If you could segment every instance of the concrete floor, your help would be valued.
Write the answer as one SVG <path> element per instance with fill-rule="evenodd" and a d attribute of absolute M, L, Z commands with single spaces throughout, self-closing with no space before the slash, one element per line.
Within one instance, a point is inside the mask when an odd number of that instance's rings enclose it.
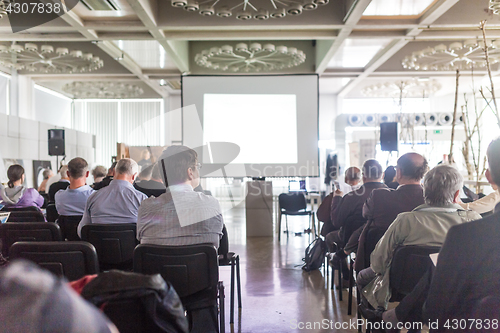
<path fill-rule="evenodd" d="M 231 251 L 240 255 L 242 297 L 242 309 L 240 314 L 235 310 L 235 326 L 229 326 L 230 284 L 230 267 L 220 267 L 220 279 L 224 282 L 226 298 L 225 300 L 226 332 L 250 333 L 283 332 L 358 332 L 353 328 L 347 328 L 351 320 L 355 323 L 356 308 L 354 304 L 353 316 L 347 316 L 347 289 L 343 291 L 344 301 L 338 301 L 338 290 L 330 290 L 330 280 L 323 275 L 323 271 L 304 272 L 301 268 L 305 249 L 312 240 L 312 236 L 305 234 L 296 237 L 292 232 L 289 237 L 283 234 L 280 244 L 276 237 L 246 237 L 245 210 L 242 204 L 231 209 L 229 203 L 220 202 L 223 207 L 225 224 L 228 230 Z M 291 231 L 299 232 L 308 227 L 308 218 L 301 216 L 288 217 Z M 338 326 L 343 324 L 345 328 L 334 329 Z"/>

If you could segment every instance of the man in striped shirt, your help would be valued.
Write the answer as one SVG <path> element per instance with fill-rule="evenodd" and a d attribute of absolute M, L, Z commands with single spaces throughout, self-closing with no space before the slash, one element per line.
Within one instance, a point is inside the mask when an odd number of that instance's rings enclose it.
<path fill-rule="evenodd" d="M 196 244 L 209 243 L 218 249 L 223 227 L 223 219 L 219 202 L 214 197 L 192 190 L 200 184 L 200 171 L 201 165 L 197 159 L 197 152 L 185 146 L 170 146 L 163 152 L 158 161 L 161 175 L 165 184 L 169 184 L 166 192 L 157 198 L 152 197 L 143 201 L 139 209 L 137 224 L 137 239 L 143 244 L 170 245 L 176 246 Z"/>

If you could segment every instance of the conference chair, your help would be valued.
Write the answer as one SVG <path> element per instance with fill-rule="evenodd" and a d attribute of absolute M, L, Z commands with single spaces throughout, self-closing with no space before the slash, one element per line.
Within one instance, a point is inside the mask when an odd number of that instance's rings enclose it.
<path fill-rule="evenodd" d="M 2 244 L 2 254 L 5 258 L 9 255 L 9 249 L 15 242 L 24 241 L 62 241 L 61 231 L 58 225 L 54 223 L 46 222 L 20 223 L 22 222 L 8 222 L 6 223 L 0 224 L 0 237 Z"/>
<path fill-rule="evenodd" d="M 224 313 L 224 286 L 218 275 L 218 256 L 214 247 L 209 244 L 179 246 L 141 245 L 137 246 L 134 252 L 134 272 L 146 274 L 161 274 L 164 279 L 172 284 L 179 296 L 187 312 L 191 331 L 214 331 L 225 332 Z M 207 310 L 210 312 L 211 322 L 202 319 Z M 220 308 L 219 328 L 217 324 L 217 304 Z"/>
<path fill-rule="evenodd" d="M 234 303 L 235 293 L 234 289 L 235 281 L 235 270 L 236 272 L 236 278 L 238 301 L 238 309 L 242 308 L 241 292 L 240 271 L 239 255 L 238 255 L 233 252 L 229 252 L 225 255 L 219 255 L 218 260 L 219 266 L 231 266 L 231 271 L 230 294 L 230 324 L 234 324 Z"/>
<path fill-rule="evenodd" d="M 136 236 L 136 223 L 113 223 L 111 224 L 89 224 L 82 227 L 81 234 L 81 239 L 87 241 L 95 246 L 99 260 L 101 271 L 111 269 L 132 270 L 133 266 L 133 257 L 134 249 L 138 243 Z"/>
<path fill-rule="evenodd" d="M 32 211 L 39 212 L 40 210 L 39 208 L 35 206 L 21 207 L 14 207 L 4 206 L 1 210 L 1 211 L 12 212 L 21 212 Z"/>
<path fill-rule="evenodd" d="M 315 220 L 314 213 L 307 209 L 307 204 L 306 199 L 304 194 L 300 192 L 291 192 L 289 193 L 284 193 L 280 194 L 278 198 L 279 204 L 279 210 L 278 233 L 278 240 L 282 239 L 281 238 L 281 223 L 282 215 L 285 215 L 286 225 L 286 229 L 287 237 L 289 231 L 288 226 L 288 222 L 287 215 L 298 216 L 309 216 L 310 227 L 312 231 L 316 234 L 315 227 Z"/>
<path fill-rule="evenodd" d="M 48 204 L 46 208 L 46 217 L 48 222 L 56 222 L 59 216 L 59 214 L 54 203 L 50 203 L 52 204 Z"/>
<path fill-rule="evenodd" d="M 11 211 L 7 222 L 45 222 L 45 218 L 42 212 L 38 210 L 36 211 L 32 210 L 24 211 L 19 210 L 21 211 Z"/>
<path fill-rule="evenodd" d="M 56 222 L 60 226 L 62 233 L 63 239 L 65 239 L 69 241 L 78 241 L 81 239 L 80 238 L 77 233 L 77 229 L 80 222 L 82 218 L 82 216 L 66 216 L 60 215 Z"/>
<path fill-rule="evenodd" d="M 70 282 L 91 274 L 97 274 L 99 270 L 97 255 L 94 246 L 87 242 L 78 241 L 78 242 L 50 242 L 17 242 L 12 245 L 10 251 L 10 260 L 21 258 L 29 260 L 34 262 L 58 276 L 65 276 Z"/>

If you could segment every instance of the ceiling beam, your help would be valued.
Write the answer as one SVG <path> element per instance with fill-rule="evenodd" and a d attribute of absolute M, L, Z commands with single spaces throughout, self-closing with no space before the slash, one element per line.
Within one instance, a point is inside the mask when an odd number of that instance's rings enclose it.
<path fill-rule="evenodd" d="M 323 51 L 317 52 L 316 57 L 316 73 L 321 74 L 324 72 L 333 56 L 340 48 L 344 42 L 351 33 L 356 24 L 359 22 L 363 13 L 369 4 L 370 4 L 371 0 L 359 0 L 354 2 L 353 8 L 351 8 L 346 19 L 343 27 L 340 31 L 337 37 L 331 43 L 326 41 L 318 41 L 318 45 L 320 49 L 327 49 Z"/>
<path fill-rule="evenodd" d="M 259 40 L 301 40 L 324 39 L 331 39 L 338 36 L 338 29 L 312 29 L 308 30 L 300 29 L 272 30 L 266 30 L 256 29 L 254 30 L 216 30 L 198 30 L 174 31 L 164 30 L 163 32 L 166 38 L 172 40 L 206 41 L 233 40 L 242 40 L 246 39 Z"/>
<path fill-rule="evenodd" d="M 414 37 L 418 35 L 422 32 L 422 29 L 418 27 L 413 28 L 408 30 L 406 34 L 407 39 L 394 39 L 367 64 L 363 73 L 351 81 L 338 93 L 338 97 L 344 98 L 353 88 L 372 73 L 376 71 L 379 67 L 387 61 L 396 53 L 406 45 L 411 39 L 407 37 Z M 439 0 L 423 15 L 419 21 L 419 25 L 422 26 L 430 25 L 460 0 Z"/>

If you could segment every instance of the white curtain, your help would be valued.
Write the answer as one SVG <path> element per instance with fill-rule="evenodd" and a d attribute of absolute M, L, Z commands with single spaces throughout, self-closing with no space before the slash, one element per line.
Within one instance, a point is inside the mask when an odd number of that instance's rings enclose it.
<path fill-rule="evenodd" d="M 106 166 L 110 165 L 112 156 L 116 156 L 116 147 L 118 142 L 123 142 L 130 146 L 144 146 L 149 145 L 154 146 L 163 145 L 164 139 L 162 108 L 161 100 L 131 101 L 126 101 L 112 100 L 108 101 L 98 100 L 76 100 L 75 104 L 73 121 L 74 120 L 73 128 L 82 131 L 94 134 L 96 135 L 96 163 Z"/>

